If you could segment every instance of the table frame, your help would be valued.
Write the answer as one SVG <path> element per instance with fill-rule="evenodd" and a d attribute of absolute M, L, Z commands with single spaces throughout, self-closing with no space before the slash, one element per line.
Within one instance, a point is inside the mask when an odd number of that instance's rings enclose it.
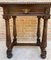
<path fill-rule="evenodd" d="M 12 57 L 12 48 L 13 48 L 13 46 L 16 46 L 17 45 L 17 46 L 24 46 L 25 44 L 26 46 L 39 46 L 41 50 L 41 58 L 43 58 L 43 59 L 46 58 L 46 47 L 47 47 L 47 24 L 48 24 L 48 20 L 50 18 L 50 6 L 51 6 L 51 3 L 33 3 L 33 4 L 29 4 L 29 3 L 28 4 L 17 4 L 18 3 L 14 4 L 12 3 L 12 4 L 11 3 L 0 3 L 0 6 L 3 7 L 3 12 L 4 14 L 3 14 L 3 17 L 5 19 L 5 24 L 6 24 L 6 46 L 7 46 L 7 57 L 10 58 Z M 16 34 L 16 16 L 21 15 L 21 16 L 24 15 L 25 16 L 31 15 L 31 16 L 34 15 L 34 16 L 37 16 L 38 19 L 38 25 L 37 25 L 37 43 L 17 43 L 17 39 L 16 36 L 18 35 Z M 13 42 L 11 43 L 11 36 L 10 36 L 10 25 L 9 25 L 9 20 L 11 18 L 12 15 L 12 18 L 13 18 L 13 36 L 14 36 Z M 40 32 L 40 20 L 42 18 L 44 19 L 44 23 L 43 23 L 43 34 L 42 34 L 42 41 L 40 41 L 40 34 L 42 33 Z M 22 9 L 31 9 L 31 11 L 34 10 L 33 13 L 32 12 L 31 13 L 30 12 L 25 13 L 22 11 Z M 17 12 L 17 10 L 14 9 L 20 9 L 21 10 L 21 14 L 20 11 Z M 12 11 L 12 10 L 14 10 Z M 11 8 L 12 8 L 12 9 Z M 12 13 L 11 12 L 12 12 Z"/>

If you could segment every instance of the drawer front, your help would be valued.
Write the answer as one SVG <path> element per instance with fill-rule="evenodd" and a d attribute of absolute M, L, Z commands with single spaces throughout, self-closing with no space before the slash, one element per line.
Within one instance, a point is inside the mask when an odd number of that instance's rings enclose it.
<path fill-rule="evenodd" d="M 20 12 L 24 13 L 26 10 L 29 14 L 29 12 L 44 12 L 44 9 L 39 7 L 27 8 L 20 8 L 14 7 L 10 7 L 9 10 L 9 12 Z"/>
<path fill-rule="evenodd" d="M 44 15 L 44 10 L 45 12 L 44 8 L 36 6 L 30 7 L 31 6 L 26 7 L 28 6 L 23 7 L 25 6 L 18 6 L 20 7 L 16 6 L 9 6 L 8 8 L 7 6 L 8 13 L 5 14 L 15 15 L 20 14 L 20 15 L 23 14 L 39 14 L 43 13 Z"/>

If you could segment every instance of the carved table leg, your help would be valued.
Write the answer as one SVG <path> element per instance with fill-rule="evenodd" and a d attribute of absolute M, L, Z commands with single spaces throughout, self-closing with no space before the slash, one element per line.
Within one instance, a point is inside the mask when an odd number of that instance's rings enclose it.
<path fill-rule="evenodd" d="M 40 46 L 40 18 L 42 17 L 38 16 L 38 20 L 37 31 L 37 45 Z"/>
<path fill-rule="evenodd" d="M 6 45 L 8 49 L 7 50 L 7 57 L 10 58 L 12 57 L 12 50 L 11 41 L 10 30 L 9 21 L 10 17 L 8 16 L 3 16 L 4 20 L 5 18 L 6 30 Z"/>
<path fill-rule="evenodd" d="M 42 38 L 42 42 L 40 48 L 41 46 L 41 56 L 43 59 L 46 58 L 46 53 L 47 41 L 47 26 L 48 20 L 45 16 L 44 21 L 43 32 Z"/>
<path fill-rule="evenodd" d="M 13 45 L 16 45 L 17 44 L 17 40 L 16 35 L 17 37 L 16 30 L 16 16 L 12 16 L 13 20 L 13 34 L 14 38 L 13 41 Z"/>

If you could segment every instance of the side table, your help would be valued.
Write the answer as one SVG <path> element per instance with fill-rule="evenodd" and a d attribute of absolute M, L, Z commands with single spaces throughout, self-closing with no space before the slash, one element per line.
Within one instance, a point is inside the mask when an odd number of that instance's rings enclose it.
<path fill-rule="evenodd" d="M 14 3 L 6 3 L 2 2 L 4 3 L 0 3 L 0 6 L 3 7 L 3 18 L 5 19 L 6 29 L 6 39 L 7 53 L 7 57 L 10 58 L 12 57 L 12 50 L 13 46 L 17 45 L 18 46 L 22 46 L 26 45 L 27 47 L 27 45 L 32 46 L 36 45 L 34 46 L 39 46 L 41 50 L 41 58 L 44 58 L 42 59 L 46 58 L 46 54 L 47 40 L 47 28 L 48 20 L 50 17 L 50 11 L 51 3 L 50 2 L 48 3 L 46 2 L 42 3 L 44 2 L 38 3 L 39 2 L 31 3 L 16 3 L 18 2 Z M 37 43 L 17 43 L 16 34 L 17 36 L 16 31 L 16 16 L 23 16 L 21 15 L 26 16 L 30 15 L 29 16 L 31 15 L 32 16 L 37 16 L 38 20 L 37 33 Z M 13 20 L 13 34 L 14 38 L 12 44 L 11 42 L 10 29 L 9 20 L 12 16 Z M 44 20 L 43 27 L 42 40 L 40 43 L 40 32 L 41 34 L 40 29 L 40 19 L 43 18 Z"/>

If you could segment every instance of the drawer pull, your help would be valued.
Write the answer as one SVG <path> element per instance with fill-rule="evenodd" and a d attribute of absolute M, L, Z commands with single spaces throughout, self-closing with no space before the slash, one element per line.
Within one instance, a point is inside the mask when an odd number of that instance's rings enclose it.
<path fill-rule="evenodd" d="M 29 13 L 30 9 L 22 9 L 23 13 L 27 13 L 25 14 Z"/>

